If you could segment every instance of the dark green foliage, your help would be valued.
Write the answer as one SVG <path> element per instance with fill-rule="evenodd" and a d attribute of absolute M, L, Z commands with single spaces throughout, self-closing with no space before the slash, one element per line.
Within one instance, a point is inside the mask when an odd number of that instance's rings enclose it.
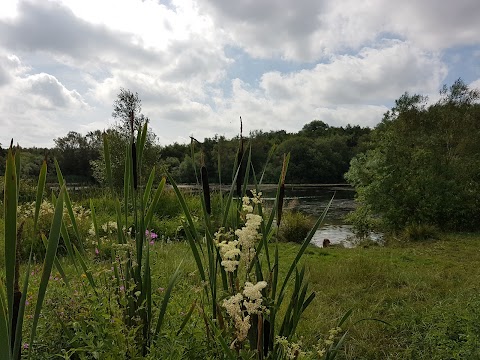
<path fill-rule="evenodd" d="M 279 236 L 279 240 L 285 242 L 289 242 L 302 243 L 305 238 L 312 227 L 314 222 L 311 217 L 300 212 L 294 211 L 285 211 L 282 218 L 282 222 L 280 226 Z"/>
<path fill-rule="evenodd" d="M 101 143 L 101 134 L 98 130 L 94 132 L 90 132 L 85 136 L 71 130 L 66 136 L 54 139 L 55 145 L 54 154 L 57 159 L 66 179 L 72 182 L 94 182 L 93 173 L 90 162 L 98 159 L 100 155 Z"/>
<path fill-rule="evenodd" d="M 478 103 L 479 95 L 477 91 L 469 90 L 464 83 L 459 80 L 448 90 L 443 88 L 439 102 L 429 106 L 423 96 L 406 94 L 396 101 L 396 106 L 387 113 L 372 135 L 373 149 L 359 155 L 351 161 L 351 167 L 345 177 L 356 188 L 361 206 L 358 211 L 364 212 L 367 206 L 369 214 L 379 214 L 387 228 L 397 230 L 409 224 L 429 224 L 438 226 L 442 229 L 459 230 L 474 230 L 480 228 L 480 141 L 480 107 Z"/>
<path fill-rule="evenodd" d="M 402 233 L 402 238 L 407 241 L 416 241 L 435 240 L 439 238 L 440 236 L 438 228 L 434 226 L 426 224 L 411 224 L 406 226 Z"/>

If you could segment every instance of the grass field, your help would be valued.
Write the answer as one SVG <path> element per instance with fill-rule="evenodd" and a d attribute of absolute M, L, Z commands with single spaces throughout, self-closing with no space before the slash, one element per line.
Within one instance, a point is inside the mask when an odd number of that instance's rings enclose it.
<path fill-rule="evenodd" d="M 310 349 L 321 338 L 325 338 L 346 311 L 354 309 L 345 328 L 350 329 L 343 352 L 338 355 L 343 359 L 480 359 L 480 267 L 480 234 L 452 234 L 442 236 L 441 240 L 417 243 L 395 243 L 388 246 L 350 249 L 309 247 L 303 259 L 309 281 L 317 296 L 303 315 L 297 334 L 306 349 Z M 95 278 L 101 283 L 100 303 L 94 303 L 82 290 L 80 281 L 73 281 L 67 287 L 56 272 L 52 275 L 39 328 L 35 354 L 37 358 L 50 358 L 67 357 L 76 351 L 68 351 L 74 344 L 64 334 L 69 329 L 75 332 L 77 344 L 81 344 L 84 352 L 100 358 L 115 358 L 115 351 L 123 352 L 122 347 L 128 347 L 129 335 L 121 328 L 121 315 L 112 298 L 114 292 L 109 265 L 97 260 L 90 260 Z M 205 327 L 199 314 L 196 310 L 180 335 L 175 333 L 192 303 L 201 301 L 202 293 L 199 289 L 199 279 L 189 247 L 183 243 L 168 243 L 158 242 L 152 248 L 152 270 L 157 299 L 161 297 L 171 275 L 180 264 L 182 275 L 175 288 L 167 314 L 167 326 L 161 342 L 161 351 L 151 355 L 163 358 L 205 358 Z M 288 264 L 295 255 L 298 244 L 280 244 L 280 264 Z M 40 265 L 36 265 L 32 273 L 30 292 L 34 293 L 39 279 Z M 65 257 L 62 261 L 68 274 L 73 273 L 73 268 Z M 27 306 L 27 322 L 33 305 Z M 286 268 L 280 268 L 280 273 L 286 272 Z"/>

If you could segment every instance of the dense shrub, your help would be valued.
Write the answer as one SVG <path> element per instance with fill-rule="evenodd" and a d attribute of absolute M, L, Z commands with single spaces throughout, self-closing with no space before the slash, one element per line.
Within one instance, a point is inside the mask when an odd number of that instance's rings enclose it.
<path fill-rule="evenodd" d="M 300 212 L 289 210 L 284 212 L 282 220 L 279 231 L 279 240 L 285 242 L 291 242 L 302 243 L 305 238 L 312 227 L 314 222 L 309 216 L 304 214 Z"/>

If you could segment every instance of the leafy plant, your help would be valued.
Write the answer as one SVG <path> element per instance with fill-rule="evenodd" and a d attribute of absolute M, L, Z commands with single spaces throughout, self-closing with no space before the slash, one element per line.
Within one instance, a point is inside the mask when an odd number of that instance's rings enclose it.
<path fill-rule="evenodd" d="M 0 350 L 0 358 L 8 360 L 20 358 L 22 350 L 22 334 L 26 297 L 28 289 L 31 256 L 25 272 L 22 290 L 20 290 L 20 272 L 19 268 L 20 260 L 20 248 L 22 244 L 18 241 L 20 237 L 18 233 L 23 225 L 17 226 L 17 209 L 19 189 L 19 179 L 20 159 L 11 146 L 7 155 L 5 175 L 4 198 L 5 248 L 5 273 L 6 279 L 5 283 L 0 282 Z M 50 229 L 48 241 L 44 238 L 47 244 L 41 279 L 36 299 L 36 304 L 28 344 L 30 344 L 29 351 L 31 351 L 36 334 L 37 327 L 44 300 L 51 271 L 54 263 L 58 266 L 56 259 L 56 254 L 59 241 L 62 221 L 64 198 L 66 190 L 62 186 L 59 196 L 56 200 L 53 218 Z M 42 194 L 45 183 L 46 173 L 46 162 L 44 161 L 40 172 L 35 213 L 35 229 L 37 224 Z"/>
<path fill-rule="evenodd" d="M 236 170 L 230 191 L 223 204 L 219 228 L 214 228 L 214 222 L 208 208 L 210 195 L 204 166 L 201 170 L 203 190 L 202 199 L 205 233 L 199 233 L 194 223 L 189 209 L 182 194 L 171 176 L 167 175 L 177 195 L 186 217 L 184 226 L 189 244 L 196 263 L 200 279 L 204 284 L 204 301 L 200 307 L 205 321 L 207 336 L 215 340 L 227 358 L 236 359 L 239 355 L 246 357 L 253 356 L 259 359 L 268 358 L 278 359 L 281 348 L 275 340 L 279 334 L 289 340 L 293 338 L 300 316 L 315 297 L 315 293 L 308 293 L 308 284 L 305 280 L 305 269 L 298 271 L 298 265 L 316 230 L 322 222 L 331 203 L 328 204 L 323 213 L 303 240 L 302 244 L 283 279 L 280 278 L 278 248 L 275 244 L 281 223 L 284 197 L 285 177 L 289 161 L 288 154 L 284 159 L 282 172 L 279 179 L 275 204 L 269 216 L 265 215 L 262 205 L 261 194 L 251 162 L 251 147 L 244 155 L 241 136 L 237 160 L 234 166 Z M 254 189 L 250 191 L 250 197 L 246 195 L 250 171 L 254 180 Z M 288 299 L 287 290 L 291 278 L 294 274 L 294 289 Z M 231 219 L 231 208 L 235 209 L 235 216 Z M 272 246 L 275 250 L 273 256 L 269 253 Z M 275 218 L 277 227 L 273 226 Z M 276 317 L 283 316 L 283 320 Z M 238 197 L 234 198 L 235 191 Z"/>

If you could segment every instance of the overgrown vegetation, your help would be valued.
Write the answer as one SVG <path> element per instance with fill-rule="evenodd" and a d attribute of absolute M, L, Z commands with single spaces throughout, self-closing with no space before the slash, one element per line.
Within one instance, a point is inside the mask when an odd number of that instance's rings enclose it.
<path fill-rule="evenodd" d="M 356 188 L 359 206 L 353 218 L 360 228 L 373 224 L 377 215 L 381 221 L 381 226 L 386 230 L 401 231 L 405 226 L 428 225 L 444 230 L 476 231 L 480 229 L 480 134 L 480 95 L 478 91 L 470 89 L 459 79 L 450 88 L 444 87 L 439 100 L 431 105 L 427 105 L 427 100 L 424 96 L 404 94 L 391 111 L 386 113 L 383 120 L 372 133 L 371 149 L 356 156 L 351 162 L 350 169 L 346 175 L 347 180 Z"/>

